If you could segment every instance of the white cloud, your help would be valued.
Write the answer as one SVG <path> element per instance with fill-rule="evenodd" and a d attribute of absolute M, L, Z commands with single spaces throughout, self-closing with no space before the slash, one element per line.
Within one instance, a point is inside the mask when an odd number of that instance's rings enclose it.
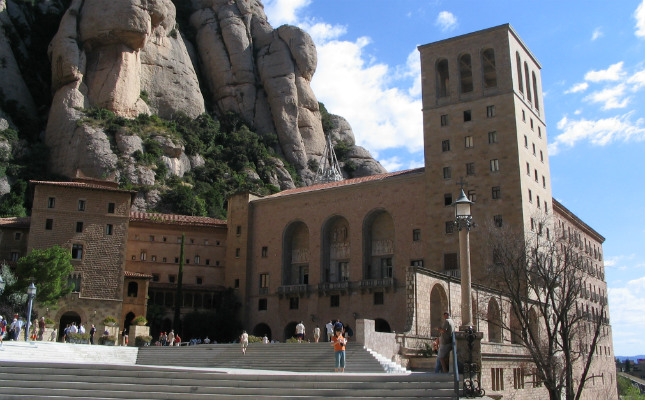
<path fill-rule="evenodd" d="M 626 82 L 633 85 L 631 89 L 633 91 L 635 91 L 641 88 L 645 87 L 645 70 L 640 70 L 642 71 L 638 71 L 630 77 Z"/>
<path fill-rule="evenodd" d="M 315 43 L 324 43 L 338 38 L 345 34 L 347 30 L 345 26 L 337 25 L 333 25 L 325 23 L 315 23 L 311 24 L 307 23 L 303 23 L 298 26 L 306 31 L 312 38 Z"/>
<path fill-rule="evenodd" d="M 565 94 L 582 92 L 586 90 L 589 86 L 589 84 L 585 82 L 580 83 L 574 85 L 574 86 L 564 92 Z"/>
<path fill-rule="evenodd" d="M 643 0 L 636 10 L 634 14 L 634 18 L 636 19 L 636 27 L 635 36 L 645 39 L 645 0 Z"/>
<path fill-rule="evenodd" d="M 438 15 L 435 21 L 435 25 L 436 25 L 440 28 L 442 32 L 447 32 L 452 30 L 457 27 L 457 18 L 451 12 L 445 11 L 441 11 Z"/>
<path fill-rule="evenodd" d="M 624 97 L 627 89 L 626 85 L 621 83 L 615 86 L 606 88 L 602 90 L 593 92 L 583 99 L 596 103 L 603 103 L 602 109 L 605 110 L 620 108 L 625 108 L 628 104 L 630 99 L 628 97 Z"/>
<path fill-rule="evenodd" d="M 308 6 L 311 2 L 311 0 L 264 0 L 264 9 L 270 24 L 275 27 L 285 24 L 294 24 L 298 19 L 297 14 L 299 10 Z"/>
<path fill-rule="evenodd" d="M 584 80 L 594 82 L 609 81 L 617 81 L 626 74 L 622 69 L 623 65 L 622 61 L 612 65 L 605 70 L 595 71 L 591 71 L 585 74 Z"/>
<path fill-rule="evenodd" d="M 593 31 L 591 40 L 594 41 L 599 38 L 604 36 L 604 33 L 603 33 L 601 28 L 599 27 Z"/>
<path fill-rule="evenodd" d="M 645 331 L 645 315 L 643 312 L 642 306 L 645 301 L 645 277 L 629 281 L 622 287 L 612 287 L 608 288 L 610 318 L 611 322 L 614 347 L 614 351 L 616 355 L 632 355 L 643 354 L 645 350 L 643 347 L 642 332 Z"/>
<path fill-rule="evenodd" d="M 556 136 L 554 140 L 549 146 L 548 150 L 551 156 L 558 154 L 562 147 L 572 147 L 577 143 L 583 141 L 587 141 L 594 145 L 603 146 L 615 141 L 640 141 L 645 140 L 645 122 L 642 118 L 632 123 L 631 117 L 634 112 L 630 112 L 623 115 L 597 120 L 588 120 L 583 118 L 576 120 L 570 120 L 565 116 L 557 123 L 557 129 L 563 132 Z"/>

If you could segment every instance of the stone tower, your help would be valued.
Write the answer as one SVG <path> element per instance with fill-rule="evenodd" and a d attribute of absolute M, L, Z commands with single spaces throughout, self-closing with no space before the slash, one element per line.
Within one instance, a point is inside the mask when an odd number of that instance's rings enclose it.
<path fill-rule="evenodd" d="M 451 205 L 457 197 L 461 182 L 465 182 L 464 191 L 475 204 L 473 208 L 474 221 L 480 226 L 471 232 L 471 249 L 473 282 L 487 283 L 485 267 L 492 258 L 485 244 L 486 231 L 497 225 L 511 226 L 552 232 L 553 228 L 539 224 L 544 213 L 552 214 L 552 202 L 545 119 L 540 70 L 542 66 L 508 23 L 500 26 L 420 46 L 422 81 L 423 108 L 428 226 L 428 268 L 459 276 L 458 234 L 451 223 L 454 219 L 454 209 Z"/>

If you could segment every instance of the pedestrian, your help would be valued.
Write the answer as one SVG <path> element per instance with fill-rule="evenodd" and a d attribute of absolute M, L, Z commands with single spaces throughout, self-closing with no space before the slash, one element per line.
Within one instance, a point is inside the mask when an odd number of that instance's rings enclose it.
<path fill-rule="evenodd" d="M 126 328 L 124 328 L 121 334 L 122 334 L 122 344 L 123 346 L 127 346 L 128 344 L 128 332 Z"/>
<path fill-rule="evenodd" d="M 168 333 L 167 338 L 167 345 L 169 346 L 173 346 L 174 344 L 174 339 L 175 337 L 174 330 L 172 330 Z"/>
<path fill-rule="evenodd" d="M 264 335 L 262 340 L 264 344 L 268 344 L 269 342 L 268 336 L 266 334 Z"/>
<path fill-rule="evenodd" d="M 303 323 L 303 321 L 300 321 L 296 326 L 295 332 L 297 334 L 295 335 L 298 341 L 298 343 L 301 343 L 305 335 L 305 327 Z"/>
<path fill-rule="evenodd" d="M 329 320 L 329 322 L 325 325 L 326 329 L 326 341 L 330 342 L 333 335 L 333 324 L 331 320 Z"/>
<path fill-rule="evenodd" d="M 176 334 L 175 337 L 174 341 L 174 345 L 178 347 L 179 345 L 180 347 L 181 342 L 181 338 L 179 334 Z"/>
<path fill-rule="evenodd" d="M 313 334 L 315 342 L 318 343 L 320 338 L 321 331 L 319 326 L 316 326 L 314 329 Z"/>
<path fill-rule="evenodd" d="M 345 359 L 346 340 L 343 336 L 342 329 L 335 329 L 334 335 L 331 339 L 331 342 L 334 348 L 335 354 L 335 372 L 344 372 L 346 360 Z"/>
<path fill-rule="evenodd" d="M 58 341 L 57 340 L 57 330 L 55 327 L 50 334 L 49 341 L 54 342 Z"/>
<path fill-rule="evenodd" d="M 346 325 L 344 328 L 345 335 L 344 335 L 348 341 L 353 337 L 354 333 L 352 329 L 349 325 Z"/>
<path fill-rule="evenodd" d="M 96 329 L 94 324 L 91 324 L 90 332 L 90 344 L 93 345 L 94 343 L 94 336 L 96 332 Z"/>
<path fill-rule="evenodd" d="M 2 343 L 4 336 L 6 332 L 6 321 L 1 315 L 0 318 L 0 344 Z"/>
<path fill-rule="evenodd" d="M 39 321 L 38 319 L 38 331 L 37 340 L 42 342 L 45 329 L 45 317 L 41 317 Z"/>
<path fill-rule="evenodd" d="M 441 363 L 443 373 L 449 373 L 449 358 L 452 351 L 453 343 L 452 339 L 452 335 L 454 331 L 454 323 L 450 317 L 450 313 L 446 311 L 443 315 L 444 319 L 443 327 L 438 328 L 438 330 L 441 334 L 440 339 L 440 344 L 438 357 Z"/>
<path fill-rule="evenodd" d="M 246 331 L 243 331 L 240 337 L 240 340 L 243 356 L 244 354 L 245 356 L 248 345 L 248 335 Z"/>
<path fill-rule="evenodd" d="M 211 341 L 208 336 L 206 336 L 203 342 L 205 344 L 210 344 L 211 342 Z"/>

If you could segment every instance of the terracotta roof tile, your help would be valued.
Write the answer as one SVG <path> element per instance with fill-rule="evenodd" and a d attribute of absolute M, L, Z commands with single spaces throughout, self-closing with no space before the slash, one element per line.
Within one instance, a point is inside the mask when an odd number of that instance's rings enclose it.
<path fill-rule="evenodd" d="M 152 275 L 148 274 L 146 274 L 130 271 L 126 271 L 125 270 L 124 275 L 126 278 L 145 279 L 151 279 L 153 278 Z"/>
<path fill-rule="evenodd" d="M 300 193 L 302 193 L 328 189 L 338 187 L 360 184 L 367 182 L 382 181 L 395 177 L 411 174 L 415 174 L 423 172 L 425 168 L 416 168 L 418 169 L 413 169 L 393 172 L 343 180 L 341 181 L 308 186 L 282 191 L 272 195 L 263 198 L 272 198 L 290 195 Z"/>
<path fill-rule="evenodd" d="M 214 226 L 225 225 L 227 224 L 226 220 L 222 220 L 208 217 L 192 216 L 172 214 L 151 213 L 139 212 L 130 212 L 130 222 L 145 222 L 165 224 L 187 225 L 200 226 Z"/>
<path fill-rule="evenodd" d="M 31 180 L 29 184 L 36 185 L 43 185 L 76 188 L 98 190 L 118 192 L 128 193 L 132 194 L 136 194 L 136 191 L 128 190 L 124 189 L 120 189 L 116 187 L 110 182 L 105 182 L 105 184 L 100 184 L 101 181 L 96 180 L 97 183 L 75 182 L 46 181 Z"/>

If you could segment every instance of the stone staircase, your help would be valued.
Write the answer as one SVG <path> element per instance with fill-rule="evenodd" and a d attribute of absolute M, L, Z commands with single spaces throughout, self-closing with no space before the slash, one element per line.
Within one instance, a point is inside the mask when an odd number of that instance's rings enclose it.
<path fill-rule="evenodd" d="M 0 349 L 0 400 L 107 399 L 112 400 L 131 399 L 144 400 L 243 399 L 322 399 L 326 398 L 367 399 L 387 398 L 398 399 L 430 399 L 443 400 L 454 399 L 452 376 L 420 373 L 385 373 L 373 357 L 359 346 L 348 350 L 348 367 L 345 374 L 333 374 L 333 351 L 328 343 L 312 344 L 252 344 L 244 357 L 238 345 L 203 345 L 183 347 L 165 347 L 137 348 L 41 343 L 6 343 Z M 375 372 L 358 371 L 362 368 L 368 368 Z"/>
<path fill-rule="evenodd" d="M 326 372 L 334 372 L 334 352 L 332 346 L 328 343 L 277 343 L 273 344 L 251 343 L 248 348 L 245 356 L 243 355 L 239 344 L 228 344 L 204 345 L 177 347 L 165 347 L 155 346 L 140 348 L 136 363 L 142 365 L 173 366 L 246 369 L 255 369 L 311 373 Z M 346 372 L 375 373 L 381 373 L 385 372 L 384 366 L 371 354 L 360 345 L 355 344 L 347 346 L 346 355 Z"/>

